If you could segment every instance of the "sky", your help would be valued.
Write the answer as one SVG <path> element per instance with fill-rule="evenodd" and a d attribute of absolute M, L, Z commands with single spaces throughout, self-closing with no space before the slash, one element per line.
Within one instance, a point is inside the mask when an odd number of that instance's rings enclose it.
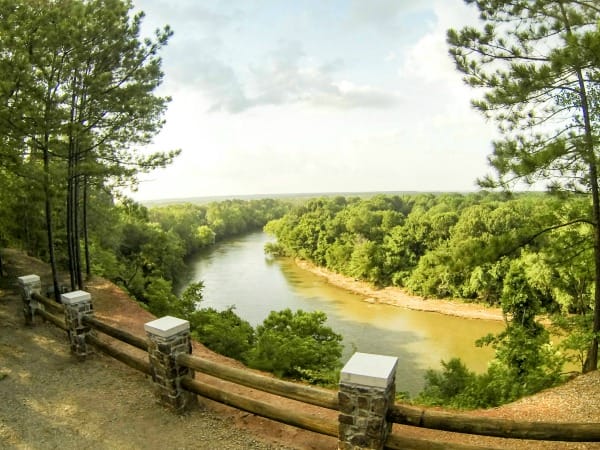
<path fill-rule="evenodd" d="M 181 149 L 182 153 L 171 166 L 142 176 L 138 191 L 131 195 L 138 200 L 287 193 L 406 191 L 476 191 L 476 179 L 490 172 L 487 160 L 496 128 L 470 107 L 470 99 L 478 94 L 464 84 L 448 53 L 445 37 L 447 28 L 457 28 L 476 22 L 476 12 L 461 0 L 176 0 L 134 0 L 134 11 L 145 11 L 143 35 L 148 36 L 157 28 L 169 24 L 175 33 L 162 52 L 165 79 L 157 94 L 171 96 L 165 125 L 147 151 Z"/>

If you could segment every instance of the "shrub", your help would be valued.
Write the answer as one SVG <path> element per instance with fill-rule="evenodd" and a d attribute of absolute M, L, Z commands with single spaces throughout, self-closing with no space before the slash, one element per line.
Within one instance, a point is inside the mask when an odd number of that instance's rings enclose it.
<path fill-rule="evenodd" d="M 272 372 L 279 376 L 300 378 L 309 381 L 327 381 L 332 379 L 332 373 L 341 367 L 340 359 L 342 352 L 342 336 L 336 333 L 329 327 L 324 325 L 327 316 L 322 312 L 305 312 L 301 310 L 292 312 L 289 308 L 278 312 L 273 311 L 256 330 L 256 344 L 250 353 L 248 362 L 251 367 Z"/>
<path fill-rule="evenodd" d="M 254 343 L 254 330 L 250 323 L 240 318 L 234 311 L 234 307 L 232 306 L 223 311 L 218 311 L 213 308 L 205 308 L 197 311 L 189 316 L 192 337 L 204 344 L 208 348 L 218 353 L 241 361 L 246 362 L 248 354 Z"/>

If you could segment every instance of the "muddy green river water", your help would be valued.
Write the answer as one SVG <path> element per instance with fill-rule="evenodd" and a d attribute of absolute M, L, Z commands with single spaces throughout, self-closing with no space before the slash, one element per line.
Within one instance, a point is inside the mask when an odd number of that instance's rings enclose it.
<path fill-rule="evenodd" d="M 498 321 L 466 319 L 429 312 L 414 311 L 394 306 L 369 303 L 361 296 L 331 285 L 324 279 L 300 268 L 291 260 L 270 258 L 264 254 L 263 247 L 271 238 L 263 233 L 258 232 L 223 242 L 200 254 L 189 263 L 190 281 L 202 280 L 205 285 L 203 307 L 213 307 L 220 310 L 234 304 L 237 314 L 254 325 L 260 324 L 271 310 L 280 310 L 285 308 L 324 311 L 328 317 L 328 325 L 344 337 L 344 362 L 356 351 L 397 356 L 399 363 L 396 383 L 398 391 L 408 391 L 412 396 L 422 389 L 424 372 L 429 368 L 440 368 L 440 360 L 459 356 L 471 370 L 484 371 L 492 355 L 491 349 L 475 347 L 474 340 L 491 332 L 496 333 L 504 326 Z"/>

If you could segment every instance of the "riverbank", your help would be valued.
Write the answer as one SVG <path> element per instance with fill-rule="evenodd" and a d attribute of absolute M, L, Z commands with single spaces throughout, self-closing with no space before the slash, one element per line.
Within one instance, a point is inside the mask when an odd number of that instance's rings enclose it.
<path fill-rule="evenodd" d="M 403 289 L 396 287 L 377 288 L 366 282 L 354 279 L 315 265 L 305 260 L 295 259 L 296 264 L 302 269 L 324 278 L 331 284 L 362 296 L 366 302 L 387 304 L 414 310 L 439 313 L 469 319 L 504 320 L 501 309 L 489 307 L 479 304 L 465 302 L 461 300 L 432 299 L 409 294 Z"/>

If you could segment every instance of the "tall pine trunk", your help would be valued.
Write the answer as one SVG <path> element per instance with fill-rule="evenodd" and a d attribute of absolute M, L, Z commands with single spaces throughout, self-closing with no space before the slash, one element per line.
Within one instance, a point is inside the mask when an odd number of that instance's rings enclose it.
<path fill-rule="evenodd" d="M 80 175 L 76 175 L 75 180 L 73 194 L 73 204 L 74 208 L 73 221 L 74 225 L 73 244 L 75 261 L 76 273 L 75 272 L 77 284 L 79 289 L 84 289 L 85 287 L 83 282 L 81 260 L 81 249 L 80 242 L 81 230 L 79 217 L 80 193 Z"/>
<path fill-rule="evenodd" d="M 91 267 L 89 245 L 88 222 L 88 198 L 89 194 L 88 177 L 84 175 L 83 182 L 83 209 L 82 213 L 84 246 L 85 263 L 86 277 L 88 281 L 91 276 Z"/>
<path fill-rule="evenodd" d="M 582 372 L 588 372 L 597 369 L 598 363 L 598 348 L 599 344 L 598 335 L 600 331 L 600 203 L 596 170 L 594 170 L 594 176 L 592 184 L 593 208 L 594 220 L 595 224 L 594 231 L 594 252 L 595 274 L 594 317 L 592 330 L 594 334 L 586 359 Z"/>
<path fill-rule="evenodd" d="M 67 193 L 66 204 L 66 224 L 68 260 L 70 281 L 71 290 L 75 290 L 79 287 L 77 285 L 75 271 L 76 273 L 73 243 L 74 224 L 72 218 L 74 213 L 73 208 L 72 195 L 74 179 L 72 158 L 71 154 L 73 149 L 69 148 L 68 167 Z"/>
<path fill-rule="evenodd" d="M 48 244 L 49 257 L 52 274 L 52 278 L 55 300 L 60 303 L 60 296 L 58 275 L 54 243 L 54 230 L 53 219 L 52 196 L 50 178 L 50 158 L 48 146 L 49 142 L 49 137 L 47 133 L 44 138 L 43 161 L 44 169 L 43 188 L 45 199 L 45 208 L 46 228 Z"/>
<path fill-rule="evenodd" d="M 585 88 L 583 88 L 581 96 L 583 103 L 583 113 L 585 128 L 585 137 L 586 145 L 589 151 L 590 158 L 589 167 L 590 181 L 593 209 L 592 207 L 594 227 L 594 246 L 595 286 L 593 316 L 594 317 L 592 330 L 594 334 L 584 365 L 583 370 L 585 372 L 596 370 L 598 366 L 598 348 L 599 344 L 598 335 L 600 331 L 600 195 L 598 183 L 598 167 L 594 150 L 593 139 L 591 125 Z"/>
<path fill-rule="evenodd" d="M 79 216 L 80 176 L 80 131 L 78 126 L 80 121 L 79 116 L 83 107 L 84 95 L 80 93 L 79 78 L 75 73 L 71 81 L 72 91 L 70 109 L 69 143 L 68 150 L 68 172 L 67 205 L 66 221 L 67 225 L 67 239 L 69 262 L 69 267 L 71 286 L 72 289 L 84 289 L 81 264 L 80 234 L 81 235 Z"/>
<path fill-rule="evenodd" d="M 594 336 L 587 353 L 586 360 L 583 367 L 583 372 L 588 372 L 597 369 L 598 363 L 598 348 L 599 344 L 598 333 L 600 330 L 600 196 L 598 182 L 598 161 L 594 149 L 594 141 L 590 116 L 590 101 L 586 87 L 585 80 L 581 66 L 576 66 L 575 71 L 577 78 L 579 91 L 578 93 L 584 128 L 584 141 L 586 160 L 589 169 L 590 187 L 592 198 L 592 209 L 594 228 L 594 269 L 595 277 L 594 284 L 595 288 L 593 314 L 594 319 L 592 329 Z M 573 36 L 570 19 L 563 4 L 559 2 L 559 7 L 564 21 L 567 34 L 570 38 Z"/>

